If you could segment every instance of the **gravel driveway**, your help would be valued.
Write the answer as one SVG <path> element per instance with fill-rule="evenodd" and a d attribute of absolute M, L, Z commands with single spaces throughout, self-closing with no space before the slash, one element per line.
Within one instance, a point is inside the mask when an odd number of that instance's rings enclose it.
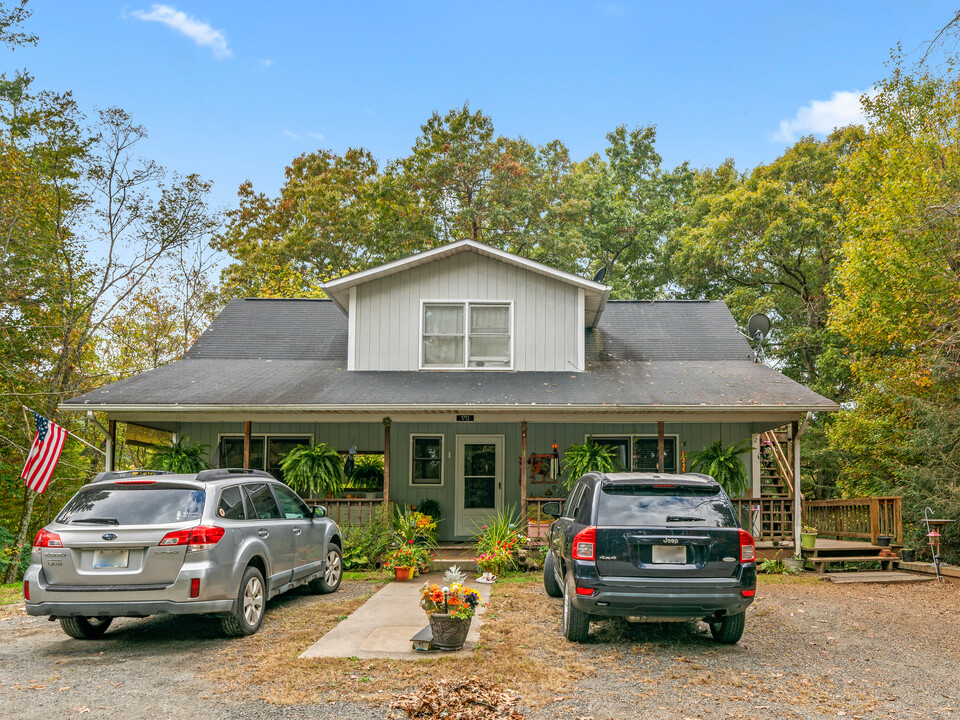
<path fill-rule="evenodd" d="M 960 718 L 960 585 L 838 585 L 807 579 L 799 582 L 762 581 L 758 600 L 751 608 L 743 641 L 736 647 L 718 647 L 702 625 L 635 626 L 614 621 L 594 624 L 590 641 L 575 651 L 585 670 L 576 686 L 542 708 L 520 708 L 528 720 L 652 718 Z M 24 720 L 79 717 L 100 718 L 301 718 L 384 719 L 399 711 L 347 700 L 311 705 L 279 705 L 221 695 L 203 676 L 232 641 L 220 638 L 217 624 L 200 618 L 157 617 L 144 620 L 118 620 L 102 641 L 80 641 L 67 638 L 55 623 L 24 615 L 21 604 L 0 609 L 0 687 L 4 716 Z M 340 602 L 371 592 L 367 583 L 347 582 L 333 597 L 296 594 L 273 601 L 267 611 L 328 602 L 333 613 Z M 395 672 L 408 676 L 413 688 L 430 678 L 410 664 L 397 663 Z M 542 611 L 559 619 L 559 604 L 543 596 Z M 566 642 L 556 633 L 557 647 Z M 549 663 L 549 656 L 534 660 Z"/>

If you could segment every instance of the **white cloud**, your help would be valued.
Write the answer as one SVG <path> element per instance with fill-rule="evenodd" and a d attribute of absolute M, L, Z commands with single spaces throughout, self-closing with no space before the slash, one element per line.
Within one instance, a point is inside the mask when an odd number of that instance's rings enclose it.
<path fill-rule="evenodd" d="M 268 68 L 274 64 L 274 60 L 268 58 L 264 58 L 257 61 L 261 67 Z"/>
<path fill-rule="evenodd" d="M 301 135 L 285 129 L 283 132 L 284 135 L 293 139 L 298 139 L 296 140 L 302 139 Z"/>
<path fill-rule="evenodd" d="M 318 133 L 311 133 L 307 132 L 309 133 L 305 133 L 306 136 L 313 139 L 320 140 L 324 140 L 325 138 L 324 134 Z"/>
<path fill-rule="evenodd" d="M 833 93 L 829 100 L 813 100 L 808 106 L 800 107 L 793 119 L 781 121 L 778 132 L 771 134 L 769 139 L 773 142 L 793 142 L 802 134 L 827 134 L 837 127 L 866 122 L 859 100 L 865 94 L 857 91 L 838 91 Z M 873 95 L 877 91 L 871 90 L 866 94 Z"/>
<path fill-rule="evenodd" d="M 298 140 L 304 139 L 304 137 L 319 140 L 324 140 L 325 136 L 322 133 L 310 132 L 299 133 L 286 129 L 281 132 L 287 137 Z"/>
<path fill-rule="evenodd" d="M 214 55 L 219 60 L 227 59 L 233 56 L 223 32 L 214 29 L 208 24 L 170 6 L 161 4 L 153 4 L 149 12 L 141 10 L 133 11 L 131 14 L 138 19 L 147 22 L 159 22 L 170 27 L 194 41 L 198 46 L 210 48 Z"/>

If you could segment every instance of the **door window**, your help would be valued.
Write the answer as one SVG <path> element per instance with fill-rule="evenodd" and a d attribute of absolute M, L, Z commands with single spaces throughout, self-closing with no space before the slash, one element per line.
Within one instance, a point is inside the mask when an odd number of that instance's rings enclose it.
<path fill-rule="evenodd" d="M 222 518 L 236 520 L 241 520 L 245 519 L 244 505 L 241 492 L 239 486 L 226 487 L 221 493 L 217 511 L 217 515 Z"/>
<path fill-rule="evenodd" d="M 293 491 L 286 487 L 273 485 L 273 487 L 281 506 L 282 513 L 286 519 L 302 519 L 310 517 L 310 511 L 306 505 Z"/>
<path fill-rule="evenodd" d="M 260 483 L 258 484 L 252 484 L 243 486 L 248 499 L 255 513 L 255 517 L 259 519 L 276 519 L 281 517 L 279 509 L 267 483 Z"/>

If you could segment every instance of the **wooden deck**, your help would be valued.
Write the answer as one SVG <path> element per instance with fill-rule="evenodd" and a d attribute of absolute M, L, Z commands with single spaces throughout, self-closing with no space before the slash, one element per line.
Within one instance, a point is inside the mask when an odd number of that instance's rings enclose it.
<path fill-rule="evenodd" d="M 814 550 L 802 550 L 803 558 L 813 564 L 817 572 L 822 573 L 828 572 L 833 563 L 858 564 L 879 562 L 882 571 L 892 571 L 899 557 L 894 556 L 883 556 L 883 551 L 892 549 L 875 545 L 868 541 L 854 540 L 842 540 L 818 537 Z"/>

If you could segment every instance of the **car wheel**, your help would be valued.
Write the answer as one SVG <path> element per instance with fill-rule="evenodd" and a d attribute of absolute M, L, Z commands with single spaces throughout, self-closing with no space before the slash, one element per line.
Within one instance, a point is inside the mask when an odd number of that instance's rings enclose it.
<path fill-rule="evenodd" d="M 582 642 L 588 639 L 590 616 L 576 608 L 572 602 L 572 598 L 576 591 L 572 576 L 571 574 L 567 580 L 563 597 L 563 605 L 562 626 L 564 637 L 573 642 Z"/>
<path fill-rule="evenodd" d="M 102 637 L 112 622 L 112 617 L 63 617 L 59 619 L 63 631 L 70 636 L 77 639 L 97 639 Z"/>
<path fill-rule="evenodd" d="M 323 594 L 327 594 L 335 592 L 339 587 L 342 579 L 343 571 L 342 553 L 338 546 L 330 544 L 328 551 L 323 576 L 314 580 L 310 581 L 309 586 L 315 592 Z"/>
<path fill-rule="evenodd" d="M 713 638 L 720 643 L 725 644 L 734 644 L 738 642 L 742 636 L 745 626 L 745 613 L 724 616 L 720 622 L 715 622 L 709 623 Z"/>
<path fill-rule="evenodd" d="M 222 628 L 225 634 L 232 637 L 241 637 L 254 634 L 260 628 L 265 610 L 266 594 L 262 573 L 256 568 L 251 566 L 246 568 L 242 577 L 238 594 L 236 609 L 232 614 L 221 619 Z"/>
<path fill-rule="evenodd" d="M 555 567 L 555 563 L 553 555 L 549 551 L 544 560 L 543 578 L 544 586 L 546 593 L 549 597 L 558 598 L 563 597 L 563 589 L 556 579 Z"/>

